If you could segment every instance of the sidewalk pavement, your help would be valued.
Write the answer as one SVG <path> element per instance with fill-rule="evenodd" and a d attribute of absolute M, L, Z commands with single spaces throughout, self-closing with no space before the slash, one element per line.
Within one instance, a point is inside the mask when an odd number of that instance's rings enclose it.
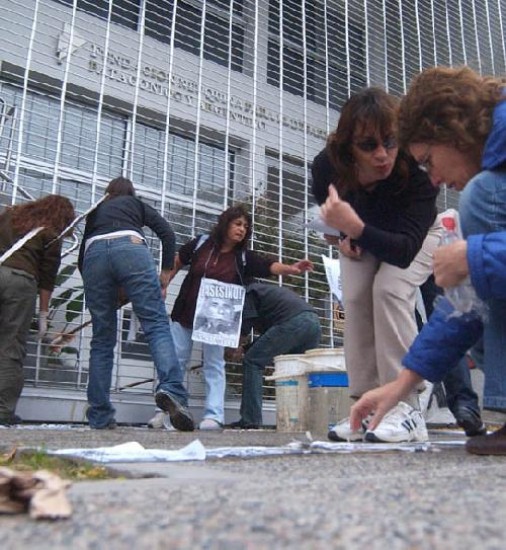
<path fill-rule="evenodd" d="M 0 516 L 2 548 L 13 550 L 36 547 L 42 549 L 192 549 L 227 550 L 292 548 L 297 549 L 418 550 L 459 549 L 502 550 L 504 546 L 504 520 L 506 516 L 506 457 L 479 457 L 466 454 L 463 445 L 450 446 L 434 445 L 440 449 L 426 452 L 405 452 L 296 455 L 245 459 L 237 458 L 209 459 L 199 462 L 108 465 L 124 477 L 102 481 L 75 482 L 67 493 L 74 509 L 71 519 L 52 522 L 31 520 L 27 515 Z M 25 427 L 0 429 L 0 450 L 41 446 L 49 450 L 68 448 L 93 448 L 137 441 L 146 448 L 179 449 L 198 438 L 206 448 L 246 446 L 283 446 L 296 439 L 305 440 L 304 434 L 277 433 L 273 430 L 184 433 L 135 427 L 120 427 L 113 431 L 94 431 L 82 426 L 64 427 Z M 430 431 L 432 442 L 466 439 L 458 432 Z"/>

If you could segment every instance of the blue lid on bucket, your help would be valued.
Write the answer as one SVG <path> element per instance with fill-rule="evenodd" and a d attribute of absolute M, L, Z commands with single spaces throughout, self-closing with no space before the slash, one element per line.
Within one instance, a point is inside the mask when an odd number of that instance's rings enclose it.
<path fill-rule="evenodd" d="M 308 384 L 309 388 L 316 387 L 348 387 L 348 376 L 346 372 L 318 372 L 314 373 L 308 373 Z"/>

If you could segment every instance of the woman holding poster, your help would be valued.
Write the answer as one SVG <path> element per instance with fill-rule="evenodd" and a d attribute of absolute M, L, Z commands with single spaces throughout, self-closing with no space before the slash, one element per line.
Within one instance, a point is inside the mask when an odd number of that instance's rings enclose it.
<path fill-rule="evenodd" d="M 192 239 L 180 248 L 170 277 L 170 281 L 183 266 L 189 266 L 188 272 L 182 284 L 172 312 L 172 332 L 179 361 L 182 369 L 186 368 L 190 358 L 194 340 L 202 341 L 203 365 L 206 388 L 206 403 L 202 421 L 198 427 L 202 430 L 221 430 L 224 423 L 225 369 L 224 350 L 229 338 L 216 336 L 208 340 L 193 332 L 203 333 L 199 317 L 196 318 L 197 303 L 201 285 L 208 287 L 208 298 L 219 298 L 226 301 L 231 308 L 227 306 L 229 313 L 233 309 L 234 316 L 240 319 L 242 306 L 244 299 L 244 285 L 254 277 L 267 277 L 271 275 L 297 275 L 313 269 L 313 263 L 308 260 L 301 260 L 290 265 L 279 262 L 248 249 L 248 245 L 251 235 L 251 217 L 243 205 L 235 205 L 227 209 L 219 216 L 218 221 L 209 234 Z M 211 307 L 201 306 L 197 309 L 205 312 L 207 317 L 215 310 L 215 317 L 223 316 L 224 306 L 215 304 Z M 209 321 L 215 327 L 221 325 L 215 321 L 205 320 L 210 328 Z M 225 334 L 230 335 L 230 326 Z M 241 330 L 238 322 L 237 333 Z"/>

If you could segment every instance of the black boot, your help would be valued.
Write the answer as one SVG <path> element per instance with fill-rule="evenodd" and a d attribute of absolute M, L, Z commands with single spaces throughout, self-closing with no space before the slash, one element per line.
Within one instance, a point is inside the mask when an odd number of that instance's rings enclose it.
<path fill-rule="evenodd" d="M 466 450 L 470 453 L 480 455 L 487 455 L 506 456 L 506 423 L 500 429 L 490 434 L 473 437 L 466 442 Z"/>

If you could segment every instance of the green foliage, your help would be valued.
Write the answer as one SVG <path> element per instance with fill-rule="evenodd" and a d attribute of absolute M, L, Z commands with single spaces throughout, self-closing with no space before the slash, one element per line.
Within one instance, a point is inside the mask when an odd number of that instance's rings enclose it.
<path fill-rule="evenodd" d="M 84 298 L 84 292 L 80 292 L 76 297 L 69 301 L 67 305 L 65 318 L 67 322 L 71 322 L 82 314 L 82 310 Z"/>
<path fill-rule="evenodd" d="M 25 471 L 48 470 L 58 475 L 62 478 L 75 481 L 86 480 L 101 480 L 113 477 L 105 467 L 96 465 L 82 460 L 49 455 L 44 448 L 39 449 L 19 452 L 16 449 L 4 455 L 0 455 L 0 466 L 7 466 L 12 469 L 20 471 Z"/>

